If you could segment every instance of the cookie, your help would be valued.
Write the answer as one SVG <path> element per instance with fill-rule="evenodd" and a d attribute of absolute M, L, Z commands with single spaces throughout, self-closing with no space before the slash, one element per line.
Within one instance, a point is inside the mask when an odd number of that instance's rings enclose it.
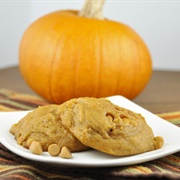
<path fill-rule="evenodd" d="M 87 147 L 80 142 L 68 129 L 63 126 L 62 126 L 60 117 L 57 113 L 58 105 L 47 105 L 45 106 L 41 106 L 29 113 L 16 124 L 15 124 L 11 127 L 10 132 L 14 135 L 16 140 L 18 144 L 24 146 L 22 147 L 28 148 L 33 140 L 40 142 L 40 143 L 42 147 L 43 151 L 47 151 L 50 144 L 57 144 L 61 147 L 60 148 L 65 146 L 69 148 L 71 152 L 77 151 L 81 151 L 89 148 Z"/>
<path fill-rule="evenodd" d="M 149 127 L 144 118 L 141 114 L 138 114 L 127 109 L 115 105 L 108 100 L 104 98 L 79 98 L 77 99 L 73 99 L 66 102 L 59 106 L 59 113 L 61 120 L 63 126 L 70 130 L 77 139 L 84 145 L 109 154 L 117 156 L 124 156 L 137 154 L 157 149 L 157 145 L 163 144 L 163 138 L 157 138 L 155 139 L 152 129 Z M 160 140 L 162 142 L 156 142 Z"/>

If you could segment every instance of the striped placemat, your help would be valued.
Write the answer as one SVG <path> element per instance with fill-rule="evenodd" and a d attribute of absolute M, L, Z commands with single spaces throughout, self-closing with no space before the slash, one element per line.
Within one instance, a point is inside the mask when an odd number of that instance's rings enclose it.
<path fill-rule="evenodd" d="M 76 179 L 82 180 L 103 179 L 107 179 L 111 180 L 116 179 L 145 179 L 180 179 L 180 152 L 164 157 L 160 159 L 136 165 L 126 166 L 122 167 L 100 168 L 82 168 L 60 167 L 52 166 L 45 164 L 32 161 L 22 158 L 12 153 L 1 144 L 0 145 L 0 179 L 8 180 L 13 179 L 13 180 L 18 179 L 24 180 L 37 179 L 41 180 L 52 179 L 52 180 L 59 179 Z M 49 104 L 47 102 L 39 97 L 34 96 L 26 94 L 21 94 L 8 90 L 4 89 L 0 89 L 0 111 L 7 111 L 28 110 L 33 109 L 41 105 Z M 180 111 L 178 112 L 174 112 L 157 114 L 162 118 L 180 127 Z M 179 138 L 178 136 L 174 138 Z"/>

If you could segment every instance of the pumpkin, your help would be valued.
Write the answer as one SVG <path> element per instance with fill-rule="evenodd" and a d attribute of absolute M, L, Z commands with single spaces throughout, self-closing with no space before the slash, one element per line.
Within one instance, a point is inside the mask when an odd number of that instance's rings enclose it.
<path fill-rule="evenodd" d="M 38 94 L 53 103 L 61 103 L 72 98 L 83 97 L 105 97 L 113 95 L 121 95 L 131 99 L 135 98 L 144 88 L 149 81 L 152 71 L 152 62 L 150 54 L 147 47 L 139 35 L 135 31 L 125 24 L 103 18 L 102 13 L 102 8 L 104 4 L 104 0 L 97 0 L 95 1 L 87 0 L 82 10 L 78 12 L 73 10 L 62 10 L 45 15 L 34 22 L 27 28 L 22 38 L 19 49 L 19 66 L 23 77 L 29 86 Z"/>

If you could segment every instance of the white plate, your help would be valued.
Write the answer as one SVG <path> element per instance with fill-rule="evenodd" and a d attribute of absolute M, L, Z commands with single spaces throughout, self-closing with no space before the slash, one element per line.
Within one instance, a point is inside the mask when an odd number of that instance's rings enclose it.
<path fill-rule="evenodd" d="M 180 151 L 180 140 L 176 137 L 180 137 L 180 128 L 162 119 L 151 113 L 139 106 L 125 98 L 121 96 L 113 96 L 108 98 L 115 104 L 119 105 L 119 106 L 127 108 L 135 112 L 141 113 L 145 117 L 147 122 L 154 132 L 155 136 L 163 136 L 165 143 L 163 148 L 149 152 L 143 153 L 142 154 L 125 157 L 117 157 L 102 153 L 95 150 L 83 151 L 85 152 L 72 153 L 73 157 L 72 159 L 63 159 L 59 157 L 54 157 L 50 156 L 46 151 L 41 155 L 32 154 L 29 150 L 22 147 L 18 145 L 14 139 L 14 137 L 9 131 L 10 127 L 20 119 L 26 115 L 30 111 L 12 112 L 0 112 L 0 142 L 7 148 L 14 153 L 22 157 L 32 160 L 51 164 L 72 166 L 91 167 L 99 167 L 116 166 L 120 166 L 136 164 L 153 160 L 172 154 L 176 152 Z"/>

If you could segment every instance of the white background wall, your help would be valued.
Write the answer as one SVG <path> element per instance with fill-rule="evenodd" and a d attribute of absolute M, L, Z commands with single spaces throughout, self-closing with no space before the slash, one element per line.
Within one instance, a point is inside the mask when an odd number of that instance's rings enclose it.
<path fill-rule="evenodd" d="M 133 0 L 106 0 L 104 11 L 104 16 L 115 21 L 122 22 L 130 26 L 143 38 L 149 49 L 152 56 L 154 69 L 167 70 L 180 70 L 180 0 L 172 1 L 174 0 Z M 8 66 L 18 65 L 18 47 L 23 33 L 30 23 L 43 15 L 56 10 L 65 9 L 81 9 L 85 0 L 32 0 L 30 1 L 26 0 L 22 1 L 18 0 L 0 0 L 0 68 L 10 67 Z"/>

